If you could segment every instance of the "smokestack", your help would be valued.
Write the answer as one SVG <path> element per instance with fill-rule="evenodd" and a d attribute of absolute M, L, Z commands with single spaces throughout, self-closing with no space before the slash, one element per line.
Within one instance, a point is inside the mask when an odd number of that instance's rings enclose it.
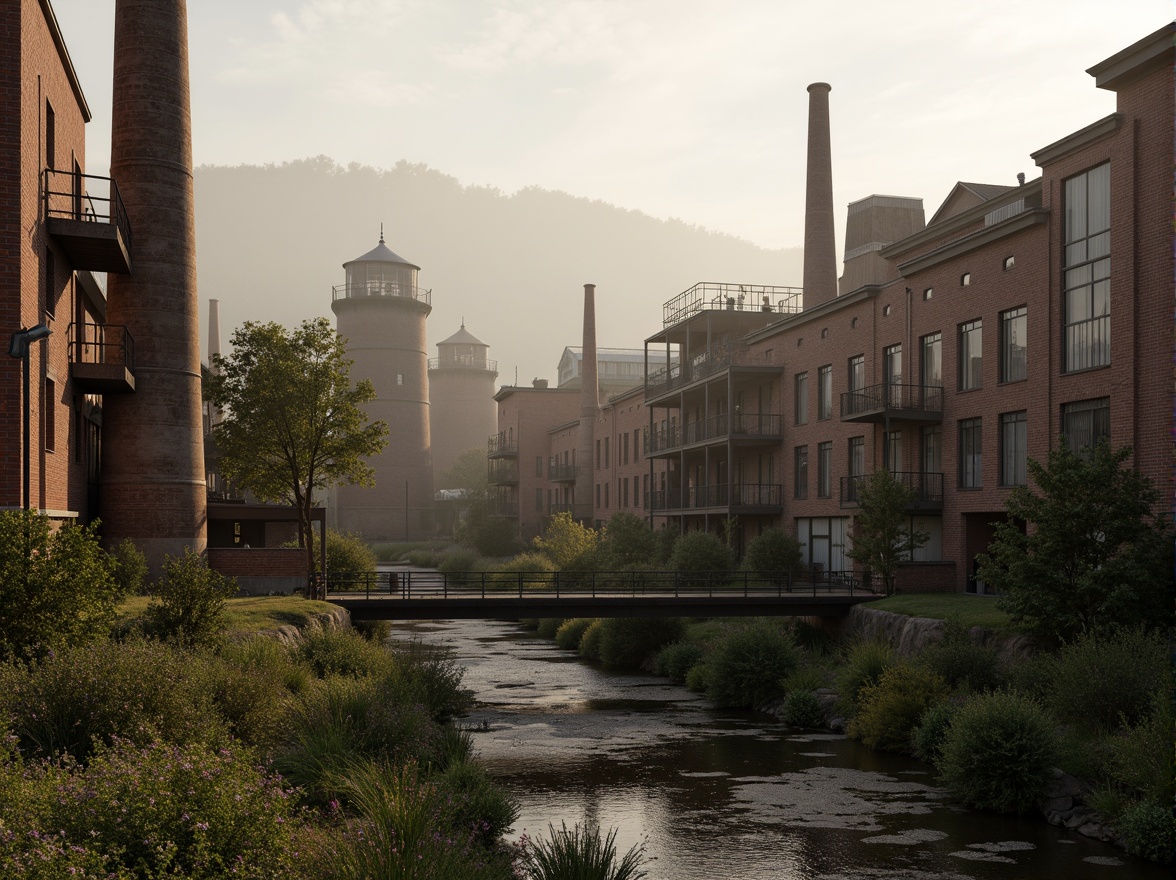
<path fill-rule="evenodd" d="M 829 102 L 830 84 L 817 82 L 807 86 L 810 97 L 809 106 L 803 283 L 803 308 L 808 309 L 835 298 L 837 294 L 837 280 L 832 189 Z"/>
<path fill-rule="evenodd" d="M 134 233 L 133 275 L 109 274 L 107 322 L 126 326 L 135 344 L 136 392 L 104 397 L 104 446 L 112 452 L 102 462 L 100 503 L 105 541 L 111 546 L 128 537 L 138 545 L 155 573 L 161 569 L 165 554 L 179 556 L 187 546 L 200 553 L 206 547 L 206 493 L 202 427 L 198 305 L 196 285 L 186 6 L 184 0 L 116 0 L 112 114 L 111 177 L 116 181 Z"/>
<path fill-rule="evenodd" d="M 595 284 L 584 284 L 584 305 L 581 374 L 581 411 L 578 440 L 578 469 L 576 477 L 574 510 L 576 519 L 591 520 L 593 510 L 594 462 L 593 453 L 595 424 L 599 414 L 599 400 L 594 296 Z"/>
<path fill-rule="evenodd" d="M 219 299 L 209 299 L 208 347 L 208 363 L 211 371 L 215 372 L 214 357 L 221 355 L 221 342 L 219 322 Z"/>

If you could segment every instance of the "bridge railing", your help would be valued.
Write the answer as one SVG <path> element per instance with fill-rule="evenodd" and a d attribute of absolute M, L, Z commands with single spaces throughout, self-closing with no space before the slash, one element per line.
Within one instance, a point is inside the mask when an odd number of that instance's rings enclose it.
<path fill-rule="evenodd" d="M 823 596 L 871 596 L 875 593 L 848 572 L 817 570 L 770 572 L 692 572 L 684 573 L 659 571 L 581 572 L 450 572 L 399 570 L 344 577 L 332 576 L 327 595 L 358 598 L 433 599 L 543 598 L 704 597 Z"/>

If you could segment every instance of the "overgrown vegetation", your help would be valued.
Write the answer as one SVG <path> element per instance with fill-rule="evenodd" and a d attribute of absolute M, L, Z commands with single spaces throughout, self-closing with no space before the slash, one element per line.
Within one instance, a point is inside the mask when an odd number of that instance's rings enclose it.
<path fill-rule="evenodd" d="M 145 618 L 150 632 L 158 637 L 190 647 L 212 644 L 220 638 L 225 628 L 223 612 L 225 602 L 239 591 L 235 580 L 227 578 L 210 569 L 205 558 L 185 547 L 182 556 L 165 558 L 162 577 L 152 586 L 152 600 L 146 611 Z"/>

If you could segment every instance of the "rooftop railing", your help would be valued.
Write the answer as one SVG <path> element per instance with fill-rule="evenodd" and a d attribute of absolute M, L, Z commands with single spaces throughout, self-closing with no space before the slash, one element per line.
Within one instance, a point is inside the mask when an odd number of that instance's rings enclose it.
<path fill-rule="evenodd" d="M 444 369 L 457 369 L 484 370 L 497 372 L 497 362 L 483 357 L 468 355 L 464 356 L 451 356 L 432 358 L 428 360 L 427 368 L 431 370 Z"/>
<path fill-rule="evenodd" d="M 409 299 L 431 306 L 431 289 L 425 289 L 383 281 L 369 281 L 356 283 L 337 285 L 332 288 L 332 300 L 372 298 Z"/>
<path fill-rule="evenodd" d="M 801 288 L 747 284 L 701 282 L 663 304 L 663 327 L 672 326 L 706 310 L 775 313 L 781 315 L 798 313 L 802 311 L 803 292 Z"/>

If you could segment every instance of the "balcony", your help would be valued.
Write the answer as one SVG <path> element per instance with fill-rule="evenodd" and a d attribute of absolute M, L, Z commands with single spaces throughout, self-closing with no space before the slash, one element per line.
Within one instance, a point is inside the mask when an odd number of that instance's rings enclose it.
<path fill-rule="evenodd" d="M 489 437 L 487 454 L 489 458 L 500 458 L 517 457 L 518 453 L 518 446 L 516 440 L 502 436 Z"/>
<path fill-rule="evenodd" d="M 802 309 L 802 289 L 797 288 L 759 285 L 701 282 L 663 304 L 663 327 L 670 327 L 705 311 L 721 311 L 763 313 L 782 315 L 799 313 Z"/>
<path fill-rule="evenodd" d="M 780 484 L 736 484 L 730 488 L 725 484 L 720 485 L 692 487 L 648 492 L 645 499 L 645 509 L 660 512 L 724 509 L 730 512 L 757 513 L 778 513 L 782 507 L 782 493 Z"/>
<path fill-rule="evenodd" d="M 497 372 L 497 361 L 488 359 L 483 356 L 463 355 L 451 355 L 443 357 L 430 358 L 426 364 L 429 371 L 444 369 L 469 370 L 477 370 Z"/>
<path fill-rule="evenodd" d="M 577 465 L 549 462 L 548 471 L 548 480 L 560 483 L 571 483 L 576 481 L 579 469 Z"/>
<path fill-rule="evenodd" d="M 134 359 L 134 341 L 125 326 L 70 323 L 67 332 L 70 360 L 70 377 L 79 390 L 87 394 L 107 394 L 135 392 Z"/>
<path fill-rule="evenodd" d="M 768 414 L 728 413 L 707 419 L 656 431 L 646 437 L 643 446 L 645 455 L 660 455 L 698 444 L 729 439 L 746 444 L 781 442 L 783 438 L 783 420 L 781 415 Z"/>
<path fill-rule="evenodd" d="M 887 420 L 923 423 L 942 422 L 943 388 L 934 386 L 882 383 L 862 389 L 841 394 L 841 420 L 848 422 L 883 422 Z"/>
<path fill-rule="evenodd" d="M 505 518 L 517 518 L 519 514 L 518 502 L 498 499 L 492 499 L 490 503 L 489 514 L 492 517 Z"/>
<path fill-rule="evenodd" d="M 488 469 L 488 480 L 491 485 L 510 485 L 517 484 L 519 480 L 519 471 L 517 462 L 509 461 L 497 461 Z"/>
<path fill-rule="evenodd" d="M 74 269 L 123 274 L 131 272 L 132 238 L 130 222 L 116 185 L 113 179 L 60 170 L 44 169 L 44 189 L 46 228 Z"/>
<path fill-rule="evenodd" d="M 356 283 L 337 285 L 332 288 L 332 302 L 344 300 L 379 299 L 413 301 L 431 307 L 431 290 L 385 281 L 369 281 Z"/>
<path fill-rule="evenodd" d="M 911 502 L 906 508 L 908 512 L 930 511 L 941 511 L 943 507 L 943 482 L 944 476 L 942 472 L 895 472 L 891 474 L 908 489 L 912 491 L 914 496 Z M 859 503 L 860 483 L 867 478 L 859 475 L 840 478 L 840 508 L 856 508 Z"/>
<path fill-rule="evenodd" d="M 757 367 L 761 370 L 772 365 L 763 360 L 762 356 L 753 356 L 747 348 L 742 346 L 738 348 L 728 345 L 715 345 L 702 353 L 694 356 L 684 363 L 674 363 L 668 368 L 651 371 L 646 378 L 645 393 L 647 402 L 666 394 L 734 368 L 747 367 Z M 782 372 L 776 368 L 775 373 Z"/>

